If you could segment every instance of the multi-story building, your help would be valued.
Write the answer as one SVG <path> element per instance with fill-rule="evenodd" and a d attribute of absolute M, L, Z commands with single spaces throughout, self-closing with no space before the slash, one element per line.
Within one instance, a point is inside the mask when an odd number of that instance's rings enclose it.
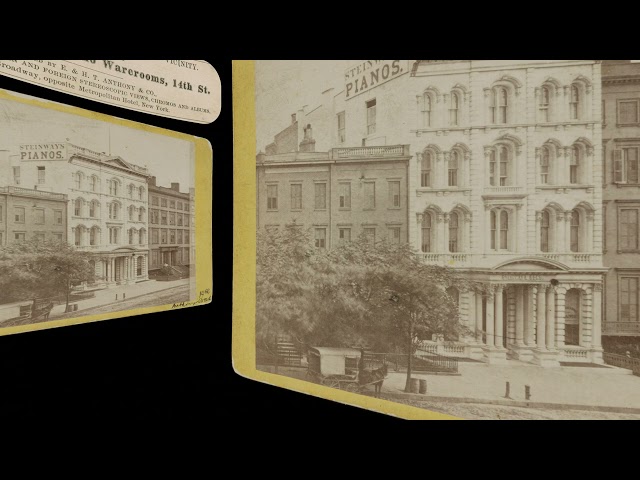
<path fill-rule="evenodd" d="M 603 172 L 605 233 L 604 242 L 604 264 L 611 268 L 607 275 L 605 285 L 605 317 L 603 336 L 640 336 L 640 242 L 640 178 L 639 174 L 640 144 L 640 62 L 622 61 L 603 61 L 602 81 L 603 135 L 602 147 L 604 162 Z"/>
<path fill-rule="evenodd" d="M 364 234 L 374 241 L 384 238 L 394 242 L 408 242 L 408 187 L 407 178 L 409 159 L 408 146 L 399 145 L 384 147 L 335 148 L 328 152 L 298 152 L 269 155 L 259 154 L 257 158 L 257 195 L 258 229 L 298 225 L 312 230 L 315 245 L 320 248 L 329 248 Z"/>
<path fill-rule="evenodd" d="M 192 188 L 189 193 L 180 192 L 180 183 L 172 183 L 170 188 L 156 185 L 156 177 L 152 176 L 149 180 L 149 225 L 151 234 L 150 245 L 151 257 L 150 270 L 157 270 L 166 265 L 174 267 L 189 267 L 194 264 L 195 252 L 195 245 L 194 204 L 195 196 Z"/>
<path fill-rule="evenodd" d="M 469 356 L 502 363 L 508 357 L 552 367 L 562 361 L 601 362 L 602 282 L 605 271 L 602 260 L 601 63 L 592 60 L 576 61 L 367 61 L 346 71 L 344 92 L 326 91 L 321 105 L 307 113 L 303 110 L 296 113 L 296 135 L 314 128 L 316 150 L 362 146 L 410 145 L 411 156 L 408 173 L 409 208 L 408 239 L 427 263 L 451 266 L 465 272 L 479 288 L 449 292 L 459 304 L 461 320 L 472 333 L 460 340 Z M 301 179 L 282 178 L 286 189 Z M 317 122 L 332 128 L 318 132 Z M 269 150 L 278 149 L 279 137 Z"/>
<path fill-rule="evenodd" d="M 68 241 L 79 249 L 93 253 L 97 286 L 112 286 L 132 283 L 148 279 L 147 199 L 147 169 L 130 163 L 119 157 L 96 152 L 67 143 L 21 145 L 17 154 L 10 156 L 10 160 L 0 165 L 0 178 L 6 179 L 12 185 L 44 192 L 56 192 L 67 196 L 69 200 L 66 222 Z"/>
<path fill-rule="evenodd" d="M 0 246 L 18 243 L 33 239 L 41 242 L 50 241 L 67 242 L 67 195 L 23 188 L 15 186 L 0 187 Z"/>

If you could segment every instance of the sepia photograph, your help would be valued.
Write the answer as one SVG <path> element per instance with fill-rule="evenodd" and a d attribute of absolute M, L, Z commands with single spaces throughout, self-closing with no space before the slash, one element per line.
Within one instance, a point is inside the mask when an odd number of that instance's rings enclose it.
<path fill-rule="evenodd" d="M 0 99 L 0 329 L 163 305 L 174 305 L 195 300 L 195 147 L 193 142 L 137 128 L 126 127 L 118 123 L 98 120 L 99 115 L 67 113 L 72 110 L 59 104 L 39 102 L 34 97 L 3 95 Z"/>
<path fill-rule="evenodd" d="M 640 420 L 640 60 L 405 60 L 273 61 L 255 61 L 256 165 L 256 370 L 468 420 Z M 26 111 L 3 110 L 2 122 L 19 131 L 3 132 L 8 149 L 2 162 L 6 209 L 4 258 L 19 247 L 18 235 L 37 236 L 39 227 L 14 225 L 25 216 L 16 210 L 15 172 L 24 175 L 24 188 L 39 187 L 40 174 L 49 181 L 51 164 L 29 156 L 41 154 L 38 146 L 74 135 L 76 125 L 39 139 L 50 127 L 25 118 Z M 68 156 L 74 147 L 63 143 L 64 170 L 47 193 L 68 196 L 70 210 L 59 230 L 70 237 L 67 249 L 78 249 L 78 227 L 88 239 L 94 224 L 73 213 L 79 194 L 74 174 L 88 159 Z M 92 252 L 96 278 L 124 278 L 115 253 Z M 35 288 L 25 289 L 20 315 L 36 315 L 47 308 L 47 302 L 29 298 Z M 0 291 L 12 303 L 23 278 L 32 275 L 16 264 L 14 276 Z M 105 147 L 97 130 L 91 148 L 112 148 L 114 156 L 99 164 L 131 161 L 118 143 Z M 82 295 L 91 285 L 75 275 L 71 295 Z M 158 168 L 158 185 L 173 181 L 171 171 Z M 55 285 L 65 280 L 64 269 L 46 276 Z M 38 198 L 45 208 L 56 210 L 55 198 Z M 104 219 L 102 239 L 108 242 L 112 226 Z M 150 159 L 143 169 L 150 179 L 156 166 Z M 158 258 L 162 272 L 167 266 L 161 243 Z M 119 228 L 140 230 L 148 226 L 126 223 Z M 141 181 L 152 199 L 152 183 Z"/>

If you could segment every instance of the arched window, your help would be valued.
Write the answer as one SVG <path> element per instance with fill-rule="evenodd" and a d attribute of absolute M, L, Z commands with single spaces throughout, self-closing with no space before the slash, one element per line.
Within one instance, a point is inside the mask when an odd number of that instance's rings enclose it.
<path fill-rule="evenodd" d="M 492 90 L 491 113 L 491 120 L 493 124 L 506 124 L 508 119 L 509 99 L 508 88 L 499 86 Z"/>
<path fill-rule="evenodd" d="M 423 153 L 422 159 L 421 172 L 421 187 L 432 187 L 432 176 L 433 154 L 428 151 Z"/>
<path fill-rule="evenodd" d="M 119 219 L 120 211 L 120 205 L 116 202 L 111 202 L 109 205 L 109 218 L 113 220 L 114 219 Z"/>
<path fill-rule="evenodd" d="M 110 195 L 115 196 L 119 195 L 118 194 L 118 187 L 119 189 L 118 181 L 114 179 L 113 179 L 109 181 L 109 191 Z"/>
<path fill-rule="evenodd" d="M 89 216 L 93 218 L 96 217 L 95 202 L 96 201 L 91 201 L 89 205 Z"/>
<path fill-rule="evenodd" d="M 549 147 L 546 146 L 542 148 L 540 163 L 540 183 L 545 185 L 549 183 L 549 175 L 550 159 L 551 157 Z"/>
<path fill-rule="evenodd" d="M 542 252 L 550 252 L 550 213 L 546 210 L 542 210 L 541 227 L 540 231 L 541 233 L 540 248 Z"/>
<path fill-rule="evenodd" d="M 90 189 L 92 192 L 96 192 L 97 190 L 97 177 L 95 176 L 91 176 L 89 182 L 90 180 Z"/>
<path fill-rule="evenodd" d="M 574 83 L 571 87 L 570 110 L 570 118 L 573 120 L 579 120 L 580 110 L 581 94 L 579 86 Z"/>
<path fill-rule="evenodd" d="M 134 196 L 134 188 L 135 188 L 133 184 L 130 184 L 128 188 L 129 198 L 133 198 Z"/>
<path fill-rule="evenodd" d="M 139 230 L 139 244 L 144 244 L 145 242 L 145 234 L 146 232 L 144 228 L 143 228 Z"/>
<path fill-rule="evenodd" d="M 81 216 L 82 210 L 82 200 L 79 198 L 77 198 L 74 202 L 74 216 Z"/>
<path fill-rule="evenodd" d="M 497 250 L 496 245 L 497 247 L 496 237 L 497 239 L 497 231 L 498 225 L 497 218 L 497 214 L 495 210 L 494 210 L 490 212 L 490 216 L 491 240 L 491 250 Z"/>
<path fill-rule="evenodd" d="M 510 149 L 503 145 L 501 145 L 490 151 L 490 161 L 489 170 L 490 186 L 507 186 L 511 185 L 510 171 L 511 155 Z"/>
<path fill-rule="evenodd" d="M 450 115 L 450 126 L 459 126 L 459 115 L 460 101 L 458 93 L 452 92 L 451 96 Z"/>
<path fill-rule="evenodd" d="M 138 190 L 138 198 L 139 200 L 143 200 L 144 199 L 144 195 L 145 191 L 144 187 L 140 186 Z"/>
<path fill-rule="evenodd" d="M 580 240 L 580 231 L 581 221 L 580 214 L 579 210 L 576 209 L 571 212 L 570 240 L 570 246 L 571 252 L 580 252 L 581 243 Z"/>
<path fill-rule="evenodd" d="M 82 238 L 82 229 L 84 228 L 79 226 L 74 229 L 74 242 L 75 246 L 81 246 Z"/>
<path fill-rule="evenodd" d="M 432 252 L 432 216 L 428 213 L 423 214 L 422 227 L 422 253 L 428 253 Z"/>
<path fill-rule="evenodd" d="M 459 153 L 454 149 L 450 154 L 448 165 L 448 186 L 453 187 L 458 186 L 458 179 L 459 157 Z"/>
<path fill-rule="evenodd" d="M 80 189 L 81 187 L 81 174 L 80 172 L 76 172 L 74 175 L 74 185 L 76 189 Z"/>
<path fill-rule="evenodd" d="M 509 244 L 508 240 L 509 234 L 509 217 L 508 212 L 503 210 L 500 215 L 500 250 L 509 250 Z"/>
<path fill-rule="evenodd" d="M 543 86 L 540 93 L 540 106 L 539 104 L 540 118 L 541 122 L 550 122 L 550 102 L 551 94 L 549 86 Z"/>
<path fill-rule="evenodd" d="M 574 145 L 571 151 L 570 169 L 569 176 L 571 184 L 576 184 L 580 183 L 580 173 L 582 161 L 582 150 L 578 145 Z"/>
<path fill-rule="evenodd" d="M 135 232 L 133 228 L 130 228 L 128 232 L 129 234 L 129 244 L 133 244 L 133 241 Z"/>
<path fill-rule="evenodd" d="M 145 210 L 144 207 L 140 207 L 138 211 L 138 221 L 140 221 L 140 222 L 144 221 Z"/>
<path fill-rule="evenodd" d="M 427 128 L 432 126 L 432 99 L 431 94 L 425 93 L 423 103 L 423 119 L 424 127 Z"/>
<path fill-rule="evenodd" d="M 454 212 L 449 215 L 449 252 L 454 253 L 459 252 L 460 245 L 459 238 L 459 218 L 458 213 Z"/>
<path fill-rule="evenodd" d="M 98 227 L 95 227 L 95 226 L 90 229 L 90 245 L 96 245 L 98 242 L 99 235 L 98 231 Z"/>
<path fill-rule="evenodd" d="M 134 215 L 135 207 L 132 205 L 130 205 L 129 208 L 129 221 L 134 221 Z"/>

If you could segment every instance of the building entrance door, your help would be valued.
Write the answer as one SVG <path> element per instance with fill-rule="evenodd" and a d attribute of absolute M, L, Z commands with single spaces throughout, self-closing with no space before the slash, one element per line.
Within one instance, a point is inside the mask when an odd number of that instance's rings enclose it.
<path fill-rule="evenodd" d="M 176 252 L 174 251 L 172 252 L 170 252 L 171 260 L 171 265 L 177 265 L 176 256 Z"/>
<path fill-rule="evenodd" d="M 571 289 L 566 293 L 565 308 L 565 345 L 579 346 L 580 344 L 579 334 L 580 318 L 580 291 L 576 289 Z"/>
<path fill-rule="evenodd" d="M 163 264 L 172 265 L 171 261 L 171 257 L 170 252 L 163 252 Z"/>

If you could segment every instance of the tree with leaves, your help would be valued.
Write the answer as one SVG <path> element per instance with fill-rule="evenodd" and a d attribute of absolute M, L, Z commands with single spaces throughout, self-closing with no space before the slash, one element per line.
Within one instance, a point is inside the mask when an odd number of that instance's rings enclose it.
<path fill-rule="evenodd" d="M 68 309 L 69 297 L 73 284 L 79 282 L 90 281 L 94 280 L 94 266 L 90 263 L 92 256 L 87 252 L 77 251 L 74 247 L 65 242 L 61 242 L 29 240 L 25 242 L 12 244 L 0 248 L 0 303 L 27 300 L 33 301 L 33 312 L 39 299 L 55 297 L 65 295 Z"/>

